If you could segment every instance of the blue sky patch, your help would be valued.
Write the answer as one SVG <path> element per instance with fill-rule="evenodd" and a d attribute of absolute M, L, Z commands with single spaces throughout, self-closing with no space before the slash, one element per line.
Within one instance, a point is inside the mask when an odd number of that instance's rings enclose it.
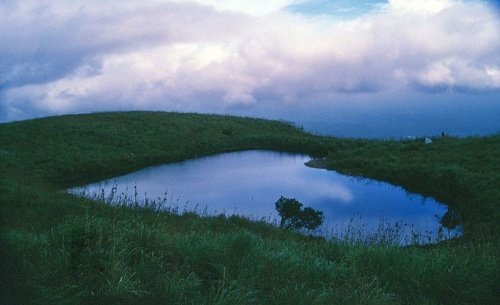
<path fill-rule="evenodd" d="M 385 0 L 374 0 L 370 1 L 362 0 L 311 0 L 300 3 L 291 5 L 285 9 L 291 12 L 307 15 L 324 15 L 333 16 L 342 19 L 351 19 L 363 15 L 379 8 L 379 6 L 388 2 Z"/>

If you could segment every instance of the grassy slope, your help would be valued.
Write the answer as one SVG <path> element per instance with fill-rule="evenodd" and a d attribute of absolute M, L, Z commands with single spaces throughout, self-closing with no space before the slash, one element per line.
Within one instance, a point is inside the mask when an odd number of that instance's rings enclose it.
<path fill-rule="evenodd" d="M 500 137 L 438 141 L 429 147 L 416 142 L 381 142 L 315 137 L 278 122 L 220 116 L 134 112 L 48 118 L 0 125 L 0 185 L 2 261 L 1 266 L 2 303 L 9 304 L 138 303 L 203 304 L 494 304 L 498 301 L 499 279 L 498 245 L 499 155 Z M 194 215 L 175 215 L 110 207 L 70 196 L 60 191 L 68 186 L 93 181 L 154 164 L 176 161 L 219 152 L 259 148 L 309 153 L 329 157 L 323 164 L 350 173 L 383 179 L 435 197 L 453 205 L 462 213 L 468 234 L 463 240 L 435 246 L 402 248 L 341 245 L 301 236 L 260 223 L 252 223 L 240 218 L 200 218 Z"/>

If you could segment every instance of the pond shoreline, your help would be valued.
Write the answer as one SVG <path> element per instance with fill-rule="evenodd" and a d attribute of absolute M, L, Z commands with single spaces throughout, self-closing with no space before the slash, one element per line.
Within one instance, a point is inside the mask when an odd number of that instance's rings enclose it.
<path fill-rule="evenodd" d="M 105 203 L 132 206 L 147 206 L 156 208 L 158 202 L 170 211 L 190 211 L 200 215 L 200 208 L 205 216 L 223 214 L 227 216 L 237 215 L 250 219 L 270 219 L 276 221 L 279 217 L 274 207 L 276 200 L 282 196 L 296 199 L 307 207 L 322 211 L 324 218 L 323 225 L 317 231 L 305 232 L 347 242 L 378 243 L 401 245 L 436 243 L 448 239 L 457 237 L 461 234 L 460 230 L 445 227 L 436 220 L 448 214 L 444 205 L 432 199 L 409 193 L 400 187 L 380 181 L 343 175 L 335 171 L 321 171 L 307 165 L 310 156 L 264 150 L 249 150 L 202 157 L 180 162 L 155 166 L 78 188 L 69 189 L 71 193 L 85 193 L 87 198 L 97 198 Z"/>

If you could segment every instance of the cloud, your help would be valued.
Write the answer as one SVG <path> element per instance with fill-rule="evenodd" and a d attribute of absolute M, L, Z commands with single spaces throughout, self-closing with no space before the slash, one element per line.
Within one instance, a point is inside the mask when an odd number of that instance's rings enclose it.
<path fill-rule="evenodd" d="M 440 12 L 454 4 L 454 1 L 446 0 L 389 0 L 390 8 L 396 12 L 404 14 L 407 13 L 415 13 L 434 14 Z"/>
<path fill-rule="evenodd" d="M 280 106 L 328 99 L 337 94 L 375 94 L 389 90 L 409 90 L 432 92 L 456 89 L 473 92 L 500 90 L 500 20 L 494 9 L 482 2 L 442 0 L 436 1 L 391 0 L 379 9 L 350 20 L 339 21 L 327 16 L 305 16 L 281 10 L 298 1 L 276 0 L 261 6 L 248 1 L 151 1 L 139 4 L 135 1 L 109 1 L 105 6 L 95 1 L 5 1 L 0 3 L 0 13 L 3 23 L 0 33 L 0 109 L 6 119 L 21 117 L 23 112 L 36 110 L 43 114 L 122 109 L 159 109 L 220 112 L 236 107 L 247 107 L 272 101 Z"/>
<path fill-rule="evenodd" d="M 201 4 L 210 6 L 214 8 L 219 11 L 225 11 L 238 12 L 254 16 L 264 16 L 278 11 L 290 5 L 296 3 L 300 3 L 306 0 L 254 0 L 250 1 L 246 0 L 195 0 L 195 2 Z M 179 2 L 184 0 L 178 0 Z"/>

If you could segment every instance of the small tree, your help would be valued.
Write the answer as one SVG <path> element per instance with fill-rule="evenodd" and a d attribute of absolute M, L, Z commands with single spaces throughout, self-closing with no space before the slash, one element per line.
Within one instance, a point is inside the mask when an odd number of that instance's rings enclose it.
<path fill-rule="evenodd" d="M 301 227 L 304 227 L 310 230 L 313 230 L 319 227 L 323 222 L 323 212 L 321 211 L 317 211 L 311 208 L 307 207 L 302 211 L 301 220 L 300 218 L 301 223 Z"/>
<path fill-rule="evenodd" d="M 301 212 L 302 204 L 295 199 L 286 198 L 281 196 L 275 204 L 276 209 L 281 217 L 280 227 L 292 228 L 296 225 L 296 221 L 299 217 Z"/>
<path fill-rule="evenodd" d="M 306 228 L 310 230 L 316 229 L 318 227 L 323 223 L 323 213 L 308 207 L 302 210 L 303 204 L 295 199 L 291 198 L 286 198 L 281 196 L 275 204 L 276 209 L 279 214 L 281 218 L 280 227 L 291 229 L 295 229 Z"/>

